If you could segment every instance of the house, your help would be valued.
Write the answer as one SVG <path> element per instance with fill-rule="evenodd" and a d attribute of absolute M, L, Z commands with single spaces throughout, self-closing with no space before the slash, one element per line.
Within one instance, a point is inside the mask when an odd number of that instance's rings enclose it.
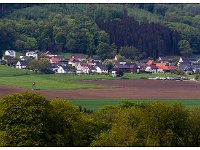
<path fill-rule="evenodd" d="M 70 57 L 72 58 L 79 61 L 83 61 L 86 60 L 86 55 L 85 54 L 77 53 L 78 54 L 74 54 Z"/>
<path fill-rule="evenodd" d="M 138 67 L 139 70 L 145 70 L 146 66 L 147 66 L 146 63 L 139 62 L 135 62 Z"/>
<path fill-rule="evenodd" d="M 57 72 L 57 71 L 59 67 L 59 63 L 51 63 L 50 66 L 50 70 L 54 71 L 52 72 Z"/>
<path fill-rule="evenodd" d="M 176 68 L 176 64 L 174 63 L 156 63 L 156 67 L 158 67 L 157 73 L 158 71 L 160 73 L 165 72 L 169 72 L 174 69 Z"/>
<path fill-rule="evenodd" d="M 194 68 L 190 67 L 189 67 L 185 70 L 184 70 L 187 75 L 191 75 L 194 74 Z"/>
<path fill-rule="evenodd" d="M 68 73 L 69 72 L 69 68 L 66 66 L 59 66 L 58 70 L 57 68 L 57 73 Z"/>
<path fill-rule="evenodd" d="M 114 66 L 114 69 L 116 69 L 120 70 L 124 72 L 131 72 L 130 66 L 126 64 L 118 64 Z"/>
<path fill-rule="evenodd" d="M 30 57 L 27 56 L 20 56 L 20 60 L 26 60 Z"/>
<path fill-rule="evenodd" d="M 50 63 L 57 63 L 62 61 L 66 61 L 65 60 L 64 56 L 54 56 L 49 59 Z"/>
<path fill-rule="evenodd" d="M 30 52 L 26 52 L 26 56 L 28 57 L 32 57 L 33 58 L 38 59 L 38 54 L 34 51 L 28 51 Z"/>
<path fill-rule="evenodd" d="M 152 66 L 148 66 L 145 68 L 145 72 L 150 73 L 157 73 L 158 67 L 154 65 L 150 65 Z"/>
<path fill-rule="evenodd" d="M 111 74 L 112 72 L 112 76 L 115 77 L 119 77 L 123 76 L 124 73 L 122 73 L 124 72 L 118 69 L 113 68 Z"/>
<path fill-rule="evenodd" d="M 16 52 L 13 50 L 6 50 L 5 52 L 5 56 L 9 56 L 15 58 L 16 56 Z"/>
<path fill-rule="evenodd" d="M 77 72 L 86 73 L 84 74 L 89 74 L 90 72 L 90 68 L 88 67 L 90 67 L 87 63 L 83 62 L 79 63 L 76 69 L 77 69 Z"/>
<path fill-rule="evenodd" d="M 95 66 L 96 68 L 96 72 L 101 74 L 102 73 L 108 73 L 108 71 L 105 66 L 106 65 L 99 65 Z"/>
<path fill-rule="evenodd" d="M 131 63 L 127 65 L 131 66 L 130 67 L 131 74 L 132 73 L 137 73 L 138 71 L 138 67 L 136 63 Z"/>
<path fill-rule="evenodd" d="M 77 67 L 81 62 L 81 61 L 73 59 L 75 58 L 70 58 L 68 62 L 68 64 L 76 68 L 77 68 Z"/>
<path fill-rule="evenodd" d="M 28 62 L 25 60 L 19 60 L 16 64 L 16 68 L 23 69 L 27 68 Z"/>
<path fill-rule="evenodd" d="M 95 66 L 102 63 L 101 59 L 98 57 L 93 57 L 89 59 L 88 59 L 87 63 L 90 65 L 94 65 Z"/>
<path fill-rule="evenodd" d="M 148 65 L 146 66 L 150 66 L 155 65 L 154 60 L 148 60 L 146 64 Z"/>
<path fill-rule="evenodd" d="M 169 62 L 169 58 L 168 57 L 164 57 L 160 56 L 158 59 L 159 62 L 164 63 Z"/>
<path fill-rule="evenodd" d="M 96 66 L 91 65 L 90 67 L 89 65 L 89 69 L 91 73 L 97 73 L 97 71 Z"/>

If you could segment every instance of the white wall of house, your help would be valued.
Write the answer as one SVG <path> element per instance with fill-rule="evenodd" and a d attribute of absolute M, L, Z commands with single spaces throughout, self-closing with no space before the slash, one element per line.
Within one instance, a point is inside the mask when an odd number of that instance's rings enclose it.
<path fill-rule="evenodd" d="M 162 69 L 157 69 L 157 73 L 164 73 L 164 70 Z"/>
<path fill-rule="evenodd" d="M 84 66 L 82 66 L 79 64 L 76 69 L 83 72 L 83 73 L 88 74 L 90 70 L 88 67 Z"/>
<path fill-rule="evenodd" d="M 99 67 L 97 65 L 96 70 L 96 72 L 99 73 L 108 73 L 108 70 L 103 70 Z"/>
<path fill-rule="evenodd" d="M 24 69 L 28 66 L 25 66 L 21 65 L 20 61 L 18 61 L 16 65 L 16 68 L 23 69 Z"/>
<path fill-rule="evenodd" d="M 26 56 L 36 58 L 34 59 L 38 59 L 38 54 L 34 52 L 26 52 Z"/>
<path fill-rule="evenodd" d="M 6 56 L 10 56 L 15 58 L 16 56 L 16 52 L 13 50 L 6 50 L 5 53 Z"/>
<path fill-rule="evenodd" d="M 81 63 L 79 62 L 78 62 L 74 61 L 76 62 L 69 61 L 68 64 L 76 68 L 77 68 L 77 66 Z"/>
<path fill-rule="evenodd" d="M 67 73 L 67 71 L 65 70 L 60 66 L 57 71 L 57 73 Z"/>
<path fill-rule="evenodd" d="M 149 66 L 148 67 L 147 66 L 145 70 L 146 72 L 157 73 L 157 69 L 153 69 Z"/>

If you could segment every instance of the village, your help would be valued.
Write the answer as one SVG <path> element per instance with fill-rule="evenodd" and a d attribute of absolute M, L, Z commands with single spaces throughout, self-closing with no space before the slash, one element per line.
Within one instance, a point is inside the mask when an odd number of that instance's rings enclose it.
<path fill-rule="evenodd" d="M 169 72 L 182 75 L 184 74 L 188 75 L 195 74 L 199 74 L 200 70 L 200 57 L 180 57 L 175 60 L 173 56 L 160 57 L 156 60 L 149 59 L 137 61 L 128 62 L 124 61 L 120 61 L 118 55 L 114 58 L 105 60 L 108 62 L 112 62 L 114 64 L 110 66 L 103 62 L 98 56 L 90 57 L 84 54 L 76 53 L 71 55 L 68 59 L 61 55 L 55 55 L 48 51 L 39 54 L 39 50 L 32 51 L 28 51 L 22 56 L 16 57 L 16 52 L 13 50 L 6 50 L 1 60 L 1 64 L 6 64 L 13 67 L 21 69 L 28 69 L 32 71 L 28 66 L 28 61 L 33 60 L 37 61 L 41 61 L 45 60 L 48 64 L 46 69 L 47 69 L 52 73 L 61 74 L 74 73 L 78 75 L 83 74 L 107 74 L 111 73 L 113 77 L 123 76 L 124 73 L 155 73 L 153 74 L 160 73 L 164 73 Z M 37 69 L 33 71 L 38 71 Z"/>

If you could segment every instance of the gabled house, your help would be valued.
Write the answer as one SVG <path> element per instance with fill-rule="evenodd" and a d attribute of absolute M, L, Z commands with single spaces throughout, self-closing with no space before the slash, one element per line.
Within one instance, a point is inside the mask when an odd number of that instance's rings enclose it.
<path fill-rule="evenodd" d="M 74 54 L 70 57 L 72 58 L 79 61 L 83 61 L 87 59 L 85 58 L 87 58 L 85 54 L 77 53 L 75 54 Z"/>
<path fill-rule="evenodd" d="M 169 62 L 171 58 L 167 56 L 163 57 L 165 56 L 160 56 L 158 59 L 159 62 L 164 63 L 168 63 Z"/>
<path fill-rule="evenodd" d="M 146 66 L 147 66 L 146 63 L 139 62 L 135 62 L 139 70 L 145 70 Z"/>
<path fill-rule="evenodd" d="M 155 65 L 154 60 L 148 60 L 146 64 L 148 65 L 146 66 L 150 66 Z"/>
<path fill-rule="evenodd" d="M 131 74 L 132 73 L 137 73 L 138 71 L 138 67 L 136 63 L 131 63 L 127 65 L 131 66 L 130 67 Z"/>
<path fill-rule="evenodd" d="M 102 73 L 108 73 L 108 71 L 105 66 L 106 65 L 99 65 L 95 66 L 96 68 L 96 72 L 101 74 Z"/>
<path fill-rule="evenodd" d="M 174 63 L 156 63 L 156 65 L 158 68 L 157 72 L 161 72 L 159 73 L 165 72 L 169 72 L 174 69 L 176 68 L 176 64 Z"/>
<path fill-rule="evenodd" d="M 185 70 L 184 70 L 187 75 L 191 75 L 194 74 L 194 68 L 190 66 L 190 67 Z"/>
<path fill-rule="evenodd" d="M 9 56 L 15 58 L 16 56 L 16 52 L 13 50 L 6 50 L 5 52 L 5 56 Z"/>
<path fill-rule="evenodd" d="M 54 56 L 49 59 L 50 63 L 57 63 L 62 61 L 66 61 L 65 60 L 64 56 Z"/>
<path fill-rule="evenodd" d="M 57 72 L 57 71 L 59 67 L 59 63 L 51 63 L 50 66 L 50 70 L 54 71 L 52 72 Z"/>
<path fill-rule="evenodd" d="M 77 72 L 86 73 L 84 74 L 89 74 L 90 72 L 90 68 L 88 67 L 90 67 L 87 63 L 83 62 L 79 63 L 76 69 L 77 69 Z"/>
<path fill-rule="evenodd" d="M 67 73 L 71 70 L 66 66 L 59 66 L 58 70 L 57 68 L 57 73 Z"/>
<path fill-rule="evenodd" d="M 90 65 L 94 65 L 95 66 L 102 63 L 101 59 L 98 57 L 94 57 L 89 59 L 88 59 L 87 63 Z"/>
<path fill-rule="evenodd" d="M 70 58 L 72 59 L 69 59 L 68 64 L 76 68 L 77 68 L 77 67 L 81 62 L 81 61 L 73 59 L 75 58 Z"/>
<path fill-rule="evenodd" d="M 96 73 L 97 71 L 96 66 L 91 65 L 90 67 L 89 65 L 89 71 L 92 73 Z"/>
<path fill-rule="evenodd" d="M 130 66 L 126 64 L 118 64 L 114 66 L 114 69 L 120 70 L 124 72 L 131 72 Z"/>
<path fill-rule="evenodd" d="M 20 56 L 20 60 L 26 60 L 30 58 L 27 56 Z"/>
<path fill-rule="evenodd" d="M 16 68 L 23 69 L 27 68 L 28 62 L 25 60 L 19 60 L 16 64 Z"/>
<path fill-rule="evenodd" d="M 150 73 L 157 73 L 158 67 L 154 65 L 150 65 L 152 66 L 148 66 L 145 68 L 145 72 Z"/>
<path fill-rule="evenodd" d="M 30 52 L 26 52 L 26 56 L 28 57 L 32 57 L 33 58 L 38 59 L 38 54 L 34 51 L 28 51 Z"/>

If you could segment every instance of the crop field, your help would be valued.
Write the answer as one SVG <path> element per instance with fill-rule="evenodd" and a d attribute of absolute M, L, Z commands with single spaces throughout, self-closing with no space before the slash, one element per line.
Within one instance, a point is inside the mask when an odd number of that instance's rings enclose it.
<path fill-rule="evenodd" d="M 109 75 L 84 75 L 62 74 L 54 74 L 48 75 L 40 74 L 36 74 L 30 71 L 13 68 L 6 66 L 0 65 L 0 97 L 8 95 L 12 93 L 24 92 L 32 88 L 32 82 L 36 82 L 36 91 L 42 95 L 50 99 L 55 97 L 61 98 L 72 101 L 73 104 L 84 107 L 91 110 L 97 111 L 102 107 L 108 105 L 113 105 L 118 104 L 125 101 L 146 102 L 151 102 L 160 101 L 170 103 L 181 103 L 187 106 L 200 106 L 200 84 L 196 82 L 188 81 L 165 81 L 155 80 L 141 79 L 139 78 L 158 77 L 156 76 L 165 77 L 181 77 L 177 75 L 173 75 L 169 73 L 163 74 L 133 74 L 127 73 L 121 78 L 114 78 Z M 186 77 L 190 78 L 194 78 L 194 74 Z"/>
<path fill-rule="evenodd" d="M 106 106 L 116 105 L 122 103 L 127 102 L 144 103 L 151 103 L 158 102 L 172 104 L 170 103 L 176 104 L 174 103 L 181 104 L 188 108 L 200 107 L 200 99 L 166 99 L 83 99 L 81 100 L 71 100 L 70 102 L 75 105 L 77 106 L 81 106 L 82 108 L 86 108 L 87 110 L 91 110 L 95 112 L 100 110 L 102 108 Z"/>

